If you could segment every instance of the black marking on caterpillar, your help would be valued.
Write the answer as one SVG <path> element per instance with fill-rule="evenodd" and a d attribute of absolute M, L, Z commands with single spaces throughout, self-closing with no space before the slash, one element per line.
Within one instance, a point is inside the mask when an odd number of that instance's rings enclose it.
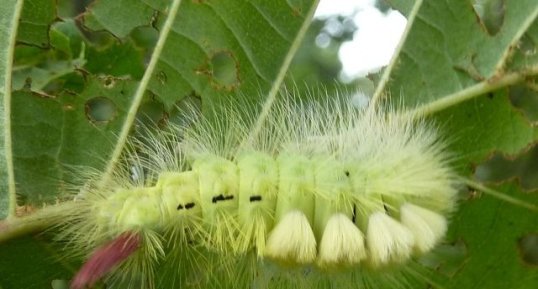
<path fill-rule="evenodd" d="M 194 201 L 189 203 L 184 204 L 186 205 L 180 204 L 177 206 L 177 210 L 188 209 L 186 210 L 193 208 L 195 205 Z"/>
<path fill-rule="evenodd" d="M 216 203 L 222 201 L 234 200 L 234 196 L 232 195 L 225 196 L 222 194 L 215 196 L 212 199 L 212 203 Z"/>
<path fill-rule="evenodd" d="M 262 196 L 256 195 L 254 196 L 250 196 L 249 200 L 251 201 L 249 202 L 253 202 L 262 201 Z"/>

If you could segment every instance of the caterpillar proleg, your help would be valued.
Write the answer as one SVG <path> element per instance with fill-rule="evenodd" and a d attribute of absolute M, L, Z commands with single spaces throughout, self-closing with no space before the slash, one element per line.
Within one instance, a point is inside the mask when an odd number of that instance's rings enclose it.
<path fill-rule="evenodd" d="M 125 154 L 125 166 L 105 189 L 90 187 L 78 196 L 79 205 L 64 226 L 63 236 L 90 256 L 71 284 L 74 289 L 84 288 L 102 278 L 135 288 L 229 288 L 280 288 L 286 285 L 293 288 L 369 288 L 377 279 L 369 276 L 381 276 L 382 282 L 390 282 L 417 257 L 430 252 L 445 235 L 448 215 L 455 208 L 458 179 L 452 168 L 445 143 L 432 124 L 405 113 L 370 108 L 360 109 L 339 98 L 323 102 L 283 100 L 276 104 L 256 136 L 252 134 L 253 121 L 243 117 L 245 111 L 236 107 L 193 121 L 191 125 L 173 127 L 167 132 L 132 141 L 130 153 Z M 143 168 L 145 176 L 133 178 L 129 172 L 134 167 Z M 171 278 L 174 285 L 158 285 Z M 167 266 L 166 273 L 156 267 Z"/>

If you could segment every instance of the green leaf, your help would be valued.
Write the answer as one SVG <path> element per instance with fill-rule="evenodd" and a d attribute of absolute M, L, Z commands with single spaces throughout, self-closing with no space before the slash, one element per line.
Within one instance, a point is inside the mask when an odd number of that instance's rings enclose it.
<path fill-rule="evenodd" d="M 442 135 L 451 143 L 450 150 L 455 154 L 460 170 L 468 172 L 472 164 L 477 164 L 484 160 L 487 156 L 496 151 L 512 155 L 516 154 L 536 140 L 534 129 L 531 124 L 520 111 L 515 109 L 510 102 L 507 88 L 489 94 L 449 108 L 435 115 L 436 122 L 440 125 Z"/>
<path fill-rule="evenodd" d="M 89 61 L 85 67 L 89 72 L 96 75 L 101 74 L 120 77 L 125 76 L 130 76 L 137 80 L 141 79 L 144 72 L 143 60 L 143 56 L 140 50 L 135 47 L 131 41 L 121 43 L 119 42 L 112 43 L 108 46 L 104 48 L 89 47 L 86 57 Z"/>
<path fill-rule="evenodd" d="M 16 41 L 44 48 L 49 47 L 49 33 L 50 25 L 57 19 L 56 10 L 56 1 L 52 0 L 34 0 L 30 1 L 24 1 L 24 5 L 20 21 L 20 25 Z"/>
<path fill-rule="evenodd" d="M 204 101 L 211 102 L 224 97 L 247 97 L 258 101 L 263 99 L 263 91 L 267 91 L 279 71 L 280 66 L 275 64 L 282 63 L 296 35 L 312 5 L 312 1 L 182 1 L 179 14 L 161 55 L 149 88 L 169 108 L 184 97 L 193 94 L 201 96 Z M 150 6 L 138 1 L 104 1 L 96 2 L 89 11 L 89 15 L 102 19 L 99 23 L 101 27 L 110 31 L 119 37 L 124 37 L 137 26 L 149 25 L 154 14 L 154 7 L 163 9 L 161 5 Z M 128 11 L 128 17 L 121 11 Z M 123 9 L 117 9 L 121 4 Z"/>
<path fill-rule="evenodd" d="M 17 192 L 22 203 L 34 205 L 53 202 L 56 198 L 61 197 L 63 182 L 72 183 L 72 174 L 65 174 L 73 170 L 73 166 L 91 167 L 97 169 L 103 168 L 115 143 L 116 138 L 115 134 L 122 126 L 126 116 L 126 111 L 137 83 L 131 80 L 109 77 L 105 78 L 89 77 L 84 85 L 84 90 L 79 94 L 63 93 L 54 97 L 28 91 L 16 91 L 13 95 L 13 142 L 15 166 L 15 178 L 19 180 Z"/>
<path fill-rule="evenodd" d="M 26 237 L 3 243 L 0 247 L 0 268 L 2 268 L 2 278 L 0 278 L 0 288 L 11 289 L 25 288 L 26 289 L 35 289 L 52 288 L 51 283 L 55 280 L 68 280 L 73 273 L 67 264 L 54 250 L 47 241 L 37 237 Z M 29 268 L 29 258 L 31 258 L 31 271 Z"/>
<path fill-rule="evenodd" d="M 152 22 L 155 15 L 158 11 L 154 10 L 158 8 L 162 9 L 166 6 L 161 5 L 163 4 L 167 4 L 168 1 L 152 1 L 161 4 L 156 7 L 153 7 L 143 1 L 137 0 L 121 0 L 117 1 L 95 1 L 88 13 L 84 15 L 85 26 L 93 30 L 106 30 L 120 38 L 125 38 L 135 27 L 150 25 Z"/>
<path fill-rule="evenodd" d="M 403 101 L 408 107 L 432 102 L 491 78 L 497 77 L 512 69 L 507 66 L 513 51 L 523 34 L 527 31 L 538 15 L 538 7 L 534 0 L 510 1 L 504 1 L 505 10 L 503 22 L 499 32 L 494 35 L 490 35 L 483 26 L 473 7 L 469 1 L 444 1 L 416 1 L 419 8 L 416 15 L 412 15 L 412 26 L 408 33 L 396 63 L 391 67 L 392 71 L 389 84 L 385 88 L 386 92 L 394 96 L 404 96 Z M 528 60 L 526 68 L 534 67 L 538 64 Z"/>
<path fill-rule="evenodd" d="M 463 242 L 467 249 L 468 254 L 458 270 L 447 284 L 443 284 L 445 288 L 489 288 L 493 289 L 510 288 L 518 289 L 529 288 L 535 288 L 538 283 L 538 270 L 524 261 L 520 240 L 529 234 L 536 233 L 538 229 L 537 219 L 538 212 L 524 209 L 480 192 L 472 192 L 463 202 L 458 211 L 452 219 L 451 229 L 449 233 L 449 240 Z M 528 203 L 538 205 L 538 199 L 536 194 L 523 193 L 516 184 L 506 184 L 496 188 L 504 194 L 523 200 Z"/>

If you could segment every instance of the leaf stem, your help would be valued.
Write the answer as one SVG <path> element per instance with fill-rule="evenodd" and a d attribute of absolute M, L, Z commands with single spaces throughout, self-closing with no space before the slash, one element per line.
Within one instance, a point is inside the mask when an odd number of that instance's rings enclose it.
<path fill-rule="evenodd" d="M 298 49 L 299 48 L 312 20 L 319 2 L 319 0 L 315 0 L 313 4 L 308 12 L 302 25 L 290 47 L 290 48 L 281 66 L 276 78 L 273 83 L 258 117 L 248 140 L 249 141 L 255 138 L 259 133 L 263 124 L 268 116 L 271 108 L 276 99 L 277 96 L 288 69 Z"/>
<path fill-rule="evenodd" d="M 479 183 L 466 178 L 462 178 L 463 182 L 467 185 L 471 187 L 489 195 L 498 199 L 514 205 L 518 206 L 534 211 L 538 212 L 538 206 L 534 205 L 508 195 L 489 188 Z"/>
<path fill-rule="evenodd" d="M 163 49 L 178 12 L 181 0 L 173 0 L 173 1 L 155 47 L 152 53 L 150 61 L 134 95 L 133 100 L 119 135 L 116 145 L 108 163 L 104 174 L 100 183 L 101 186 L 105 184 L 109 181 L 118 162 L 130 132 L 132 125 L 135 120 L 136 114 L 142 101 L 143 97 Z"/>
<path fill-rule="evenodd" d="M 404 31 L 390 61 L 388 66 L 384 70 L 380 80 L 377 86 L 373 95 L 369 106 L 375 108 L 377 104 L 380 100 L 383 95 L 384 90 L 390 78 L 392 71 L 395 67 L 404 44 L 417 16 L 423 1 L 424 0 L 416 0 L 410 13 L 409 14 L 406 26 Z"/>
<path fill-rule="evenodd" d="M 418 107 L 410 111 L 411 113 L 421 117 L 427 116 L 443 110 L 473 98 L 496 90 L 500 88 L 518 83 L 530 77 L 538 74 L 538 66 L 534 66 L 522 71 L 511 72 L 500 76 L 495 76 L 455 93 L 448 95 L 430 103 Z"/>
<path fill-rule="evenodd" d="M 501 71 L 506 65 L 506 63 L 510 58 L 514 51 L 512 47 L 516 47 L 521 38 L 524 34 L 535 21 L 538 16 L 538 4 L 533 11 L 525 20 L 514 35 L 513 35 L 512 39 L 497 63 L 495 67 L 495 72 Z"/>
<path fill-rule="evenodd" d="M 23 0 L 18 0 L 15 4 L 14 11 L 12 16 L 10 25 L 11 29 L 8 41 L 5 61 L 2 65 L 6 68 L 3 75 L 4 81 L 2 85 L 3 89 L 3 102 L 0 113 L 0 119 L 3 120 L 3 132 L 2 132 L 4 140 L 2 153 L 5 161 L 7 177 L 8 208 L 7 217 L 12 219 L 15 215 L 17 206 L 13 158 L 12 145 L 11 120 L 11 99 L 12 77 L 12 69 L 18 25 L 24 2 Z"/>
<path fill-rule="evenodd" d="M 41 231 L 55 224 L 65 213 L 67 211 L 75 205 L 73 201 L 69 202 L 65 202 L 57 205 L 45 207 L 45 208 L 38 210 L 30 215 L 17 218 L 12 218 L 0 221 L 0 243 L 24 235 L 35 232 Z"/>

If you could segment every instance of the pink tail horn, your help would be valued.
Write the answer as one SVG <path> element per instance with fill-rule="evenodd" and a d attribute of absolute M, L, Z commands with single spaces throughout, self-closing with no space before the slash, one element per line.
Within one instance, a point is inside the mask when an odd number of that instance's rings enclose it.
<path fill-rule="evenodd" d="M 93 286 L 94 284 L 118 265 L 124 261 L 136 251 L 140 247 L 141 239 L 140 235 L 138 233 L 130 232 L 124 232 L 116 238 L 96 249 L 91 256 L 77 273 L 71 284 L 71 289 L 82 289 Z"/>

